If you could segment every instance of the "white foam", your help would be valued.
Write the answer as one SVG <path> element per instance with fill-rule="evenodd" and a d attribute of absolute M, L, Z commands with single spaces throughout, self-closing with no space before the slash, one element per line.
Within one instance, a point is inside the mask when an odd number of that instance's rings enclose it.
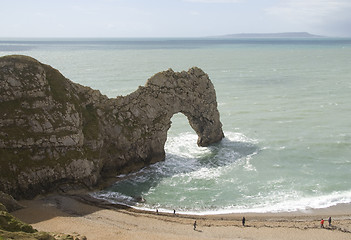
<path fill-rule="evenodd" d="M 254 153 L 250 155 L 248 155 L 245 159 L 246 161 L 245 162 L 244 169 L 248 171 L 257 171 L 257 170 L 251 163 L 252 156 L 256 155 L 258 153 Z"/>
<path fill-rule="evenodd" d="M 327 195 L 311 197 L 302 198 L 294 200 L 289 200 L 280 202 L 273 204 L 270 202 L 265 202 L 264 204 L 253 206 L 231 206 L 215 209 L 205 209 L 183 210 L 178 210 L 177 213 L 188 215 L 217 215 L 221 214 L 242 213 L 271 213 L 286 212 L 305 211 L 315 209 L 321 209 L 331 207 L 340 204 L 351 203 L 351 191 L 347 191 L 345 192 L 335 192 L 331 194 Z M 153 208 L 143 207 L 134 207 L 137 209 L 151 211 L 153 211 Z M 170 209 L 164 208 L 159 212 L 163 212 L 167 213 L 174 211 Z"/>
<path fill-rule="evenodd" d="M 230 141 L 235 142 L 242 142 L 256 144 L 258 143 L 258 140 L 256 139 L 249 138 L 243 134 L 238 132 L 225 132 L 225 135 Z"/>
<path fill-rule="evenodd" d="M 206 154 L 210 152 L 208 148 L 200 147 L 197 146 L 197 135 L 194 133 L 187 132 L 185 133 L 179 134 L 178 136 L 169 138 L 166 143 L 165 148 L 166 153 L 171 154 L 175 154 L 175 155 L 187 158 L 192 158 L 200 156 Z"/>
<path fill-rule="evenodd" d="M 136 201 L 135 200 L 133 197 L 127 196 L 117 192 L 108 192 L 103 191 L 99 192 L 91 193 L 90 195 L 95 198 L 105 200 L 114 204 L 118 204 L 128 206 L 132 206 L 132 203 Z"/>
<path fill-rule="evenodd" d="M 281 198 L 281 201 L 274 203 L 274 200 L 270 201 L 270 200 L 266 201 L 263 205 L 256 205 L 249 209 L 240 209 L 245 211 L 243 212 L 255 212 L 259 213 L 274 212 L 286 212 L 301 211 L 311 209 L 321 209 L 326 208 L 340 204 L 347 203 L 351 203 L 351 191 L 346 191 L 344 192 L 334 192 L 330 194 L 308 197 L 296 197 L 300 194 L 290 194 L 290 196 Z"/>
<path fill-rule="evenodd" d="M 210 168 L 204 167 L 197 170 L 196 171 L 186 174 L 186 175 L 191 177 L 193 179 L 212 179 L 220 177 L 223 173 L 223 169 L 222 167 L 216 168 Z"/>

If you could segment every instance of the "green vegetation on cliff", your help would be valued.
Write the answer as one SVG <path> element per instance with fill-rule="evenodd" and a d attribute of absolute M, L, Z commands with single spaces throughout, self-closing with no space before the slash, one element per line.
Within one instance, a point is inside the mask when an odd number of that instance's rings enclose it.
<path fill-rule="evenodd" d="M 42 240 L 55 240 L 55 238 L 48 233 L 42 232 L 31 233 L 19 232 L 9 232 L 1 230 L 0 231 L 0 240 Z M 71 239 L 67 238 L 67 240 L 72 240 L 72 237 Z"/>
<path fill-rule="evenodd" d="M 11 239 L 18 240 L 86 240 L 86 236 L 80 236 L 79 234 L 75 234 L 75 236 L 67 234 L 55 234 L 44 232 L 39 232 L 31 226 L 19 220 L 7 212 L 5 207 L 0 203 L 0 240 L 7 240 Z"/>
<path fill-rule="evenodd" d="M 5 231 L 14 232 L 21 232 L 32 233 L 37 232 L 36 230 L 32 228 L 33 227 L 20 221 L 7 212 L 5 211 L 1 211 L 0 214 L 0 228 Z"/>
<path fill-rule="evenodd" d="M 10 239 L 41 240 L 54 240 L 55 238 L 49 234 L 44 232 L 39 232 L 29 225 L 24 223 L 5 211 L 0 211 L 0 240 L 4 239 L 5 240 Z"/>

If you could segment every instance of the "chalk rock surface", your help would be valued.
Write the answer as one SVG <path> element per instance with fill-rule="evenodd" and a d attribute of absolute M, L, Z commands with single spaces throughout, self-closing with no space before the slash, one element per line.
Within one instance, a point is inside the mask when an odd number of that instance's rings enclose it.
<path fill-rule="evenodd" d="M 30 57 L 14 55 L 0 58 L 0 190 L 16 197 L 32 197 L 38 194 L 69 186 L 92 187 L 105 178 L 121 173 L 136 171 L 149 164 L 164 160 L 165 156 L 164 146 L 167 138 L 167 132 L 171 125 L 171 117 L 178 112 L 183 113 L 198 136 L 198 146 L 206 146 L 219 141 L 224 137 L 217 107 L 216 95 L 214 87 L 209 78 L 201 69 L 195 67 L 179 73 L 169 70 L 158 73 L 149 79 L 145 85 L 129 95 L 110 99 L 98 91 L 72 82 L 66 78 L 57 70 Z"/>

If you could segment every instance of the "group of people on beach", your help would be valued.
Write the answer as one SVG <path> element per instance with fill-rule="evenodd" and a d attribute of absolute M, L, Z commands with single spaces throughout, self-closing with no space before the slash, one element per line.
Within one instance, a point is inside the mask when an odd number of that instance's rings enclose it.
<path fill-rule="evenodd" d="M 242 226 L 246 227 L 245 226 L 246 220 L 244 216 L 242 219 Z M 193 229 L 196 230 L 197 225 L 197 221 L 195 220 L 193 224 Z M 173 214 L 176 215 L 176 211 L 177 210 L 173 209 Z M 158 216 L 159 212 L 158 209 L 156 209 L 156 213 Z"/>
<path fill-rule="evenodd" d="M 320 224 L 321 224 L 321 228 L 324 228 L 324 220 L 322 217 Z M 330 216 L 328 219 L 329 228 L 331 226 L 331 222 L 332 220 Z"/>
<path fill-rule="evenodd" d="M 242 219 L 242 226 L 245 227 L 246 219 L 244 216 Z M 329 227 L 333 226 L 331 225 L 332 219 L 331 216 L 330 218 L 329 216 L 328 221 Z M 321 222 L 321 228 L 324 228 L 324 223 L 325 221 L 322 217 L 320 224 Z M 193 225 L 194 229 L 195 230 L 196 230 L 197 224 L 196 219 Z"/>
<path fill-rule="evenodd" d="M 325 220 L 322 218 L 320 222 L 321 226 L 321 228 L 324 228 L 324 224 Z M 242 226 L 245 227 L 246 219 L 244 216 L 242 219 Z M 330 216 L 328 219 L 328 223 L 329 227 L 333 226 L 331 225 L 332 219 Z M 193 229 L 196 230 L 197 225 L 197 221 L 195 220 L 193 224 Z M 156 214 L 159 214 L 159 212 L 157 208 L 156 210 Z M 173 209 L 173 214 L 176 215 L 176 211 L 174 210 Z"/>

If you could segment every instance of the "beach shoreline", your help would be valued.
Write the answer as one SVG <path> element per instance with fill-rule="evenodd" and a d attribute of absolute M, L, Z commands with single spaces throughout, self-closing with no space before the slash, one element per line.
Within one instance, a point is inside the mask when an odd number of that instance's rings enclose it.
<path fill-rule="evenodd" d="M 64 233 L 68 234 L 77 233 L 84 235 L 89 239 L 195 239 L 351 239 L 351 204 L 341 204 L 325 209 L 317 209 L 301 212 L 273 213 L 244 213 L 209 215 L 186 215 L 160 212 L 139 210 L 124 206 L 113 204 L 93 198 L 86 194 L 63 195 L 53 194 L 46 196 L 40 196 L 33 200 L 24 200 L 19 202 L 27 208 L 13 212 L 14 216 L 25 222 L 30 224 L 35 228 L 41 231 Z M 328 217 L 332 217 L 332 226 L 328 226 Z M 193 222 L 197 220 L 197 230 L 193 230 Z M 324 228 L 320 226 L 321 218 L 325 219 Z M 244 215 L 246 219 L 245 227 L 242 226 L 242 219 Z"/>
<path fill-rule="evenodd" d="M 207 214 L 198 213 L 194 214 L 181 212 L 175 209 L 176 211 L 176 215 L 186 218 L 188 217 L 195 218 L 201 218 L 201 217 L 218 219 L 216 218 L 236 218 L 239 216 L 250 216 L 254 218 L 276 218 L 283 217 L 287 218 L 294 217 L 322 217 L 328 215 L 332 215 L 336 217 L 351 217 L 351 202 L 346 204 L 339 204 L 325 208 L 320 208 L 316 209 L 312 208 L 303 210 L 292 211 L 262 212 L 247 212 L 229 213 Z M 112 203 L 106 200 L 93 197 L 89 194 L 72 194 L 67 196 L 75 199 L 81 202 L 94 206 L 98 206 L 102 208 L 114 209 L 118 210 L 120 209 L 124 209 L 132 212 L 148 214 L 152 214 L 156 213 L 156 209 L 154 210 L 138 208 L 134 208 L 133 206 L 123 205 L 125 204 Z M 161 211 L 163 210 L 158 209 L 158 215 L 162 215 L 173 216 L 173 212 L 169 210 Z"/>

